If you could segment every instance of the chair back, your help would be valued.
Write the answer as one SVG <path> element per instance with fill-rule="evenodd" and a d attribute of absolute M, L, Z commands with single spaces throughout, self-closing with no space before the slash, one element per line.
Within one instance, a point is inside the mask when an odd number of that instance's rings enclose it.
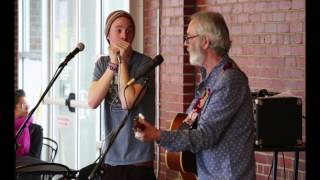
<path fill-rule="evenodd" d="M 46 137 L 43 137 L 43 152 L 47 152 L 48 154 L 49 160 L 50 162 L 54 162 L 56 156 L 58 151 L 58 143 L 54 140 L 50 138 Z"/>
<path fill-rule="evenodd" d="M 30 145 L 29 156 L 34 157 L 40 159 L 41 157 L 42 148 L 43 140 L 43 130 L 42 126 L 38 124 L 33 123 L 29 126 L 30 138 Z"/>

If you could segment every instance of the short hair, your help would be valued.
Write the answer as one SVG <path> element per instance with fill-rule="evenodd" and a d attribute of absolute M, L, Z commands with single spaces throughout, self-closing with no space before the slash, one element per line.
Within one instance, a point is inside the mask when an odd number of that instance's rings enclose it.
<path fill-rule="evenodd" d="M 231 48 L 232 41 L 230 40 L 229 31 L 225 21 L 223 17 L 220 13 L 211 11 L 201 11 L 196 13 L 191 16 L 191 20 L 195 20 L 196 26 L 197 24 L 197 28 L 196 30 L 198 34 L 207 36 L 208 37 L 210 42 L 210 46 L 209 47 L 213 49 L 218 55 L 222 56 L 228 53 L 230 48 Z"/>
<path fill-rule="evenodd" d="M 15 90 L 15 106 L 17 104 L 20 97 L 25 97 L 26 95 L 25 91 L 22 89 L 17 89 L 19 90 Z"/>
<path fill-rule="evenodd" d="M 108 15 L 108 16 L 105 23 L 105 34 L 106 38 L 108 37 L 111 26 L 115 20 L 119 18 L 120 17 L 124 17 L 130 20 L 133 26 L 133 38 L 135 34 L 135 25 L 134 21 L 132 17 L 128 12 L 121 10 L 117 10 L 112 12 Z M 108 43 L 110 44 L 109 40 L 107 38 Z"/>

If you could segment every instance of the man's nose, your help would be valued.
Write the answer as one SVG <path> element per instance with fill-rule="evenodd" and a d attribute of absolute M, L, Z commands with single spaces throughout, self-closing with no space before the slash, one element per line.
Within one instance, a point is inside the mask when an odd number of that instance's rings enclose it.
<path fill-rule="evenodd" d="M 125 41 L 126 40 L 127 40 L 128 35 L 127 34 L 124 30 L 120 35 L 120 38 Z"/>

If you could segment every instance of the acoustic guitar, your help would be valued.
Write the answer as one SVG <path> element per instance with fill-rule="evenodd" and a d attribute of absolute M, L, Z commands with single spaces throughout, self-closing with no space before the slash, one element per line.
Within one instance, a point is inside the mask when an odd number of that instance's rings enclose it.
<path fill-rule="evenodd" d="M 189 151 L 175 152 L 170 152 L 166 150 L 165 153 L 165 161 L 168 168 L 177 171 L 179 171 L 180 175 L 183 180 L 196 180 L 197 178 L 196 161 L 195 154 Z M 169 130 L 172 131 L 177 130 L 183 124 L 183 120 L 187 117 L 187 114 L 183 113 L 178 113 L 174 119 L 171 123 Z M 143 131 L 145 127 L 142 123 L 143 120 L 144 122 L 144 115 L 140 114 L 134 118 L 134 129 L 138 130 Z"/>
<path fill-rule="evenodd" d="M 166 150 L 165 153 L 165 160 L 167 167 L 173 170 L 179 171 L 181 176 L 183 180 L 196 180 L 197 171 L 196 168 L 196 159 L 195 154 L 189 151 L 175 152 L 171 152 Z M 172 121 L 169 130 L 172 131 L 179 129 L 182 124 L 183 124 L 183 120 L 187 117 L 187 114 L 183 113 L 178 113 Z"/>

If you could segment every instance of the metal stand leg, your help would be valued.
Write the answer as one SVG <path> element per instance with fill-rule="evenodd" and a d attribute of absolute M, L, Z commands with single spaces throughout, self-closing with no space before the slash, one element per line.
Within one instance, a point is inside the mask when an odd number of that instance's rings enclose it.
<path fill-rule="evenodd" d="M 299 151 L 295 151 L 295 160 L 294 164 L 295 162 L 294 176 L 294 180 L 297 180 L 298 178 L 298 173 L 299 159 Z"/>
<path fill-rule="evenodd" d="M 277 158 L 278 152 L 276 151 L 274 151 L 273 156 L 273 163 L 272 161 L 273 165 L 273 180 L 276 180 L 277 176 Z"/>

